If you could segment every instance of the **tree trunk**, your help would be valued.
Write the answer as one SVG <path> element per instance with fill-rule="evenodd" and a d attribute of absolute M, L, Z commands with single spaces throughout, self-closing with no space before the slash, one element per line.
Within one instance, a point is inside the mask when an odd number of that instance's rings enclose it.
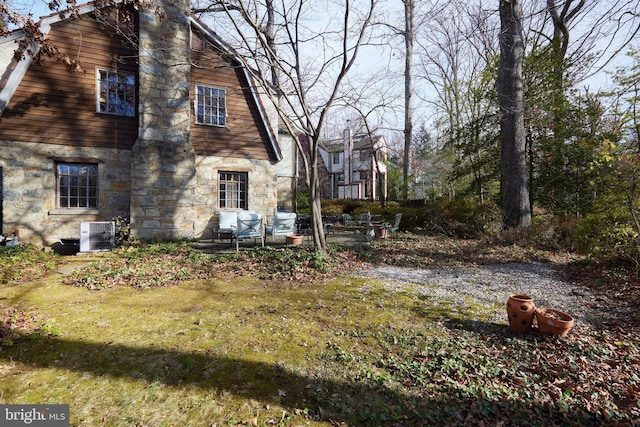
<path fill-rule="evenodd" d="M 321 202 L 319 183 L 318 156 L 318 140 L 310 140 L 309 167 L 309 176 L 310 208 L 310 219 L 313 236 L 314 244 L 317 250 L 325 254 L 327 250 L 324 228 L 322 221 Z"/>
<path fill-rule="evenodd" d="M 499 8 L 501 21 L 500 42 L 500 63 L 497 82 L 498 99 L 500 108 L 501 154 L 501 184 L 503 219 L 504 227 L 527 227 L 531 225 L 531 216 L 527 176 L 525 145 L 524 110 L 524 99 L 522 69 L 524 50 L 524 44 L 522 30 L 522 9 L 520 0 L 500 0 Z"/>
<path fill-rule="evenodd" d="M 266 0 L 267 16 L 267 23 L 264 32 L 268 47 L 270 48 L 274 55 L 276 54 L 275 31 L 275 11 L 273 3 L 273 0 Z M 276 64 L 274 64 L 274 60 L 270 58 L 271 82 L 275 87 L 279 87 L 279 83 L 278 72 Z"/>
<path fill-rule="evenodd" d="M 405 42 L 405 60 L 404 81 L 405 103 L 404 150 L 403 179 L 402 196 L 405 201 L 409 196 L 409 179 L 411 156 L 412 137 L 413 87 L 412 79 L 413 55 L 413 41 L 414 35 L 413 26 L 414 0 L 403 0 L 405 11 L 405 30 L 404 34 Z"/>

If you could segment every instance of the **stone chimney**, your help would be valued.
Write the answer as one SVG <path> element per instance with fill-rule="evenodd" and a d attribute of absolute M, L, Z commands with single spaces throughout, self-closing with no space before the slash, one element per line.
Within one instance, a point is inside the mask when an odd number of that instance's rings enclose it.
<path fill-rule="evenodd" d="M 139 56 L 139 126 L 138 137 L 131 152 L 131 223 L 134 234 L 141 239 L 195 238 L 196 211 L 195 206 L 196 165 L 194 152 L 190 139 L 190 49 L 189 2 L 184 0 L 160 0 L 159 4 L 164 12 L 163 17 L 151 11 L 140 11 Z"/>

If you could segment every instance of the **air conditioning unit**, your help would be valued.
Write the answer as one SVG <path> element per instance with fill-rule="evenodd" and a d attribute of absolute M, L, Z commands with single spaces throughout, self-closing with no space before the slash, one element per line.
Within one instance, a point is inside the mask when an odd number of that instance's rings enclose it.
<path fill-rule="evenodd" d="M 105 251 L 113 249 L 114 245 L 115 223 L 106 221 L 104 222 L 80 222 L 80 252 Z"/>

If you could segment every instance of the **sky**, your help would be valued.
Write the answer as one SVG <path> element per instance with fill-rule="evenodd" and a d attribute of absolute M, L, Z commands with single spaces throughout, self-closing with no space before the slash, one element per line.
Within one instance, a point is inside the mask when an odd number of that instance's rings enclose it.
<path fill-rule="evenodd" d="M 381 77 L 377 81 L 368 83 L 369 85 L 392 86 L 392 95 L 388 95 L 393 108 L 385 109 L 383 126 L 396 131 L 387 131 L 385 135 L 388 140 L 401 137 L 404 124 L 404 119 L 402 98 L 403 90 L 401 77 L 403 64 L 403 47 L 401 38 L 397 38 L 393 48 L 388 45 L 383 47 L 368 47 L 361 52 L 357 61 L 358 66 L 351 75 L 350 79 L 356 84 L 363 81 L 374 71 L 380 73 Z M 44 0 L 8 0 L 11 6 L 24 13 L 32 13 L 35 18 L 51 14 Z M 425 123 L 429 124 L 433 114 L 427 103 L 421 102 L 418 96 L 413 104 L 417 107 L 414 116 L 414 129 Z M 609 87 L 611 83 L 610 76 L 605 73 L 601 73 L 583 84 L 589 86 L 592 92 L 603 87 Z M 386 14 L 396 14 L 395 20 L 401 20 L 402 16 L 401 2 L 397 1 L 393 2 L 384 2 Z M 345 114 L 334 114 L 332 126 L 339 132 L 341 127 L 349 117 Z M 621 65 L 625 55 L 620 55 L 618 60 L 613 63 L 607 68 L 611 70 L 617 65 Z M 428 94 L 424 83 L 418 83 L 418 89 Z M 389 74 L 395 75 L 395 80 L 390 84 Z M 609 0 L 603 2 L 604 5 L 608 4 Z"/>
<path fill-rule="evenodd" d="M 8 2 L 13 9 L 14 10 L 24 14 L 28 13 L 32 13 L 36 21 L 40 16 L 46 16 L 51 14 L 46 2 L 42 0 L 9 0 Z"/>

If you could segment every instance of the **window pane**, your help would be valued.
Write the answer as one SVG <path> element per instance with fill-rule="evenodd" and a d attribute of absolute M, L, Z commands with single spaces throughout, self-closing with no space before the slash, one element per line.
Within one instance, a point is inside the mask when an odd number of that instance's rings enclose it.
<path fill-rule="evenodd" d="M 98 75 L 98 82 L 99 89 L 97 106 L 98 112 L 133 117 L 135 114 L 135 75 L 130 72 L 121 71 L 99 70 Z"/>
<path fill-rule="evenodd" d="M 98 195 L 97 188 L 98 184 L 97 180 L 98 166 L 93 164 L 88 164 L 84 165 L 78 164 L 57 164 L 57 173 L 58 203 L 59 208 L 97 208 Z"/>
<path fill-rule="evenodd" d="M 219 172 L 219 190 L 218 194 L 219 200 L 219 208 L 247 209 L 248 206 L 247 201 L 248 187 L 247 183 L 248 179 L 248 173 Z"/>
<path fill-rule="evenodd" d="M 196 123 L 200 124 L 222 126 L 226 125 L 226 90 L 200 85 L 196 85 L 196 93 L 194 109 L 196 113 Z"/>

